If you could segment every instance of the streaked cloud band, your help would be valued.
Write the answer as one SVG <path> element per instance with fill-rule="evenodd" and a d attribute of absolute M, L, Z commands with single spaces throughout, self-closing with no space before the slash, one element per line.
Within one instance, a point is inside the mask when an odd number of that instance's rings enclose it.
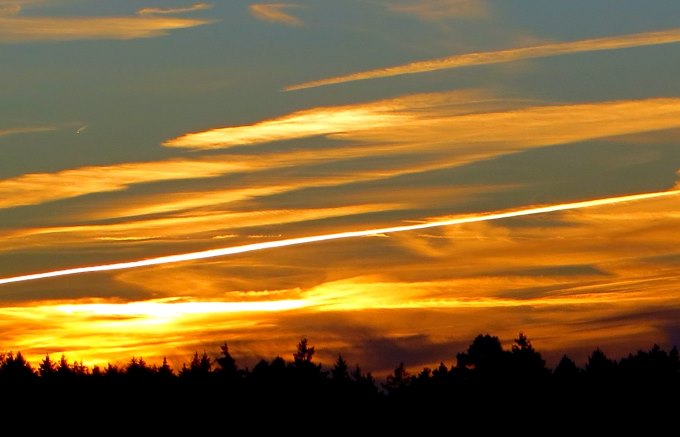
<path fill-rule="evenodd" d="M 628 48 L 675 43 L 680 42 L 680 27 L 667 30 L 590 39 L 567 42 L 561 42 L 495 51 L 471 53 L 415 62 L 397 66 L 371 70 L 306 82 L 286 87 L 283 91 L 291 91 L 356 81 L 389 77 L 465 67 L 511 62 L 520 60 L 546 57 L 577 53 L 624 49 Z"/>

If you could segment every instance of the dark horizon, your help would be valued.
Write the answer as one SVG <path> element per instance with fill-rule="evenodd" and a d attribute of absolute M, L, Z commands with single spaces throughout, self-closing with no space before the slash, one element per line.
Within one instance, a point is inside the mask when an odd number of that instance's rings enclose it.
<path fill-rule="evenodd" d="M 525 334 L 520 332 L 519 336 L 509 343 L 510 347 L 505 347 L 499 338 L 488 334 L 478 334 L 465 351 L 452 352 L 454 356 L 450 359 L 441 359 L 436 365 L 419 368 L 415 365 L 408 365 L 404 360 L 400 360 L 397 366 L 385 374 L 377 373 L 359 363 L 351 362 L 341 351 L 336 357 L 333 365 L 317 360 L 319 349 L 305 337 L 298 342 L 296 351 L 288 354 L 280 354 L 269 358 L 260 357 L 253 366 L 245 365 L 235 358 L 234 350 L 225 341 L 220 347 L 219 353 L 212 353 L 195 351 L 189 361 L 182 362 L 180 366 L 174 366 L 164 357 L 161 362 L 150 362 L 142 356 L 134 357 L 123 363 L 108 363 L 104 366 L 97 365 L 87 366 L 81 361 L 62 355 L 57 359 L 54 354 L 47 353 L 40 363 L 32 363 L 25 358 L 20 351 L 0 352 L 0 377 L 0 381 L 13 382 L 6 377 L 22 367 L 24 375 L 31 374 L 36 377 L 49 378 L 59 373 L 86 376 L 101 376 L 111 372 L 118 375 L 133 372 L 165 373 L 166 376 L 185 377 L 195 372 L 216 373 L 224 372 L 226 366 L 230 372 L 238 369 L 242 377 L 247 377 L 255 368 L 268 365 L 280 359 L 287 367 L 301 362 L 313 362 L 320 374 L 330 375 L 338 363 L 339 356 L 352 369 L 359 367 L 365 373 L 374 377 L 393 378 L 397 370 L 404 371 L 413 377 L 444 366 L 448 369 L 473 369 L 480 364 L 470 357 L 476 348 L 489 349 L 495 362 L 490 364 L 495 367 L 509 366 L 509 362 L 503 361 L 517 355 L 528 354 L 535 367 L 534 371 L 543 372 L 547 375 L 558 373 L 565 363 L 583 374 L 587 374 L 593 365 L 593 360 L 600 364 L 611 365 L 613 369 L 619 366 L 630 366 L 629 362 L 644 359 L 648 356 L 664 356 L 677 364 L 677 372 L 680 379 L 680 362 L 676 345 L 667 350 L 657 344 L 631 351 L 620 357 L 612 356 L 597 346 L 589 352 L 585 361 L 581 365 L 565 353 L 561 354 L 555 365 L 551 366 L 542 354 L 534 348 L 532 342 Z M 484 359 L 489 358 L 485 352 L 480 356 Z M 376 381 L 377 387 L 380 388 L 381 381 Z M 292 360 L 285 357 L 291 355 Z"/>

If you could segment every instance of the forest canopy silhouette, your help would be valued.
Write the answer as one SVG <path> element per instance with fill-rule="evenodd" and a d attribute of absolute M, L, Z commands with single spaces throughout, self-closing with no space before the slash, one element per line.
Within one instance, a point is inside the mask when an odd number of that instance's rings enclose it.
<path fill-rule="evenodd" d="M 618 360 L 610 358 L 599 348 L 591 352 L 584 367 L 579 367 L 565 354 L 554 369 L 547 368 L 545 361 L 525 334 L 520 333 L 509 350 L 503 348 L 499 338 L 488 334 L 477 336 L 465 351 L 457 354 L 454 365 L 448 366 L 442 361 L 438 366 L 411 373 L 402 361 L 384 381 L 378 381 L 358 364 L 351 365 L 340 354 L 333 365 L 325 366 L 314 361 L 315 349 L 305 337 L 300 340 L 290 361 L 278 356 L 270 360 L 262 359 L 252 369 L 240 367 L 225 342 L 216 357 L 212 357 L 206 352 L 194 354 L 188 363 L 177 369 L 171 368 L 166 359 L 157 364 L 149 364 L 141 357 L 132 357 L 126 364 L 88 367 L 81 362 L 70 362 L 65 355 L 56 360 L 48 354 L 36 366 L 28 362 L 20 352 L 0 353 L 0 387 L 84 389 L 93 394 L 138 387 L 157 389 L 168 393 L 190 389 L 227 390 L 234 395 L 284 395 L 295 398 L 301 395 L 323 399 L 341 398 L 361 402 L 410 402 L 418 399 L 439 397 L 477 391 L 501 393 L 510 389 L 522 388 L 523 393 L 540 391 L 543 395 L 576 390 L 607 389 L 611 390 L 656 389 L 670 390 L 680 387 L 680 359 L 677 347 L 667 351 L 655 344 L 648 350 L 640 350 Z"/>
<path fill-rule="evenodd" d="M 673 417 L 679 405 L 677 393 L 680 388 L 680 359 L 677 347 L 667 351 L 656 345 L 616 360 L 596 348 L 581 368 L 565 354 L 554 369 L 548 368 L 540 352 L 534 349 L 528 337 L 520 333 L 509 349 L 504 349 L 499 338 L 488 334 L 476 336 L 466 350 L 456 354 L 454 363 L 414 370 L 401 361 L 385 379 L 378 380 L 358 364 L 350 363 L 340 354 L 332 365 L 323 365 L 315 360 L 316 349 L 307 338 L 302 338 L 288 360 L 280 356 L 261 360 L 251 368 L 240 366 L 225 342 L 216 356 L 197 352 L 179 368 L 172 368 L 167 360 L 152 364 L 140 357 L 132 357 L 125 364 L 88 367 L 82 363 L 48 355 L 33 366 L 20 352 L 0 354 L 0 415 L 40 413 L 74 424 L 81 417 L 125 429 L 142 424 L 155 433 L 164 430 L 175 432 L 178 426 L 198 426 L 224 433 L 224 427 L 246 425 L 248 430 L 277 430 L 279 424 L 291 422 L 332 424 L 336 431 L 354 432 L 358 429 L 400 433 L 405 425 L 428 426 L 435 430 L 445 429 L 455 419 L 467 425 L 484 428 L 511 421 L 526 421 L 528 416 L 540 417 L 543 423 L 558 423 L 575 431 L 594 422 L 606 427 L 623 417 L 641 423 L 660 417 Z"/>

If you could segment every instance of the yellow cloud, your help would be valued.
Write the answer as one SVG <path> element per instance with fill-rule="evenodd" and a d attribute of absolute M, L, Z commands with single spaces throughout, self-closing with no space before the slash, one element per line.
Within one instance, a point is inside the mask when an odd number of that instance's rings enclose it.
<path fill-rule="evenodd" d="M 253 167 L 246 162 L 234 163 L 226 159 L 218 159 L 193 160 L 177 159 L 158 162 L 131 163 L 106 166 L 85 167 L 52 173 L 44 173 L 28 174 L 0 181 L 0 208 L 5 208 L 43 203 L 50 201 L 80 196 L 93 193 L 123 190 L 133 184 L 172 180 L 214 177 L 228 173 L 246 170 Z"/>
<path fill-rule="evenodd" d="M 349 146 L 327 150 L 321 153 L 315 150 L 303 150 L 285 153 L 259 154 L 257 161 L 248 155 L 215 155 L 198 159 L 174 159 L 162 161 L 136 162 L 102 166 L 90 166 L 49 173 L 36 173 L 0 180 L 0 209 L 26 205 L 32 205 L 96 193 L 124 190 L 132 185 L 162 181 L 209 178 L 236 173 L 268 171 L 293 167 L 301 167 L 335 161 L 398 152 L 388 145 L 367 147 L 363 146 Z M 299 177 L 303 180 L 292 185 L 289 176 L 280 181 L 264 180 L 260 187 L 238 188 L 210 193 L 189 193 L 191 199 L 187 199 L 187 194 L 159 195 L 154 201 L 159 209 L 153 212 L 150 201 L 147 205 L 129 204 L 123 209 L 134 215 L 138 215 L 190 208 L 205 205 L 205 201 L 218 201 L 223 197 L 222 203 L 283 192 L 301 187 L 338 185 L 358 180 L 373 180 L 442 167 L 441 161 L 380 169 L 372 171 L 336 174 L 329 177 L 311 179 L 307 174 Z M 109 214 L 120 214 L 109 208 Z"/>
<path fill-rule="evenodd" d="M 283 24 L 290 26 L 301 26 L 304 24 L 300 19 L 289 14 L 283 11 L 286 9 L 299 7 L 299 5 L 282 3 L 271 3 L 267 4 L 251 4 L 249 7 L 251 15 L 260 20 Z"/>
<path fill-rule="evenodd" d="M 133 220 L 121 223 L 110 224 L 31 228 L 26 228 L 3 234 L 6 241 L 1 250 L 13 250 L 35 246 L 45 247 L 53 244 L 62 247 L 73 245 L 82 247 L 87 244 L 98 244 L 102 241 L 128 241 L 173 239 L 188 236 L 198 239 L 202 236 L 207 239 L 212 238 L 216 232 L 232 231 L 239 229 L 272 226 L 282 227 L 288 224 L 294 223 L 401 209 L 404 205 L 397 203 L 349 205 L 325 208 L 307 208 L 276 210 L 265 210 L 238 212 L 207 212 L 197 211 L 189 214 L 142 220 Z"/>
<path fill-rule="evenodd" d="M 256 330 L 258 325 L 268 319 L 267 313 L 292 311 L 307 306 L 303 300 L 235 301 L 187 301 L 180 298 L 143 301 L 123 302 L 84 299 L 80 301 L 62 302 L 38 302 L 25 306 L 8 306 L 0 308 L 0 330 L 5 338 L 11 338 L 12 346 L 26 352 L 30 359 L 38 360 L 43 353 L 66 353 L 71 359 L 77 357 L 88 364 L 103 364 L 111 360 L 127 360 L 132 355 L 153 359 L 177 353 L 168 354 L 165 348 L 170 345 L 181 350 L 188 344 L 205 341 L 204 335 L 213 335 L 231 330 Z M 196 332 L 196 326 L 202 326 L 201 333 Z M 154 348 L 154 344 L 161 346 Z"/>
<path fill-rule="evenodd" d="M 214 129 L 202 132 L 191 133 L 166 141 L 163 145 L 171 147 L 202 149 L 224 148 L 239 145 L 248 145 L 344 132 L 353 132 L 401 125 L 405 122 L 423 118 L 438 111 L 450 114 L 458 114 L 474 111 L 493 100 L 488 93 L 477 90 L 462 91 L 413 95 L 367 103 L 332 107 L 321 107 L 297 112 L 284 116 L 247 125 Z"/>
<path fill-rule="evenodd" d="M 144 8 L 137 11 L 137 15 L 158 15 L 179 14 L 193 12 L 197 11 L 210 9 L 213 7 L 211 4 L 203 3 L 196 3 L 192 5 L 187 7 L 167 8 Z"/>
<path fill-rule="evenodd" d="M 188 134 L 164 142 L 165 146 L 199 149 L 227 148 L 238 145 L 249 145 L 314 136 L 324 135 L 339 139 L 358 140 L 370 144 L 400 144 L 420 153 L 445 148 L 459 163 L 532 147 L 552 145 L 625 134 L 675 128 L 680 127 L 680 99 L 667 98 L 562 105 L 536 106 L 507 110 L 493 110 L 503 104 L 476 91 L 416 95 L 356 105 L 316 108 L 244 126 L 228 127 Z M 518 102 L 507 102 L 506 106 L 516 105 Z"/>
<path fill-rule="evenodd" d="M 246 188 L 234 188 L 222 190 L 173 193 L 131 197 L 125 199 L 120 205 L 110 204 L 98 209 L 82 218 L 99 220 L 117 217 L 130 217 L 190 210 L 200 208 L 222 209 L 231 208 L 230 204 L 254 198 L 262 198 L 309 188 L 334 187 L 389 179 L 408 174 L 420 173 L 447 167 L 449 163 L 429 162 L 424 164 L 412 163 L 384 166 L 377 170 L 357 171 L 333 171 L 314 177 L 304 174 L 286 175 L 266 181 L 256 180 Z M 461 187 L 431 187 L 425 192 L 419 188 L 404 187 L 399 189 L 400 203 L 412 207 L 427 207 L 426 202 L 455 196 L 460 200 L 472 194 L 478 194 L 485 191 L 507 189 L 506 187 L 459 186 Z M 347 194 L 338 201 L 361 203 L 370 202 L 379 202 L 391 193 L 395 188 L 381 186 L 374 188 L 367 187 L 360 192 Z M 310 205 L 319 200 L 311 195 L 307 200 Z M 328 198 L 321 198 L 327 204 Z"/>
<path fill-rule="evenodd" d="M 170 30 L 189 28 L 211 23 L 207 20 L 148 16 L 94 17 L 70 17 L 6 16 L 0 15 L 0 43 L 13 43 L 47 41 L 61 41 L 103 39 L 111 39 L 122 40 L 154 37 L 166 35 Z"/>
<path fill-rule="evenodd" d="M 366 142 L 383 141 L 404 142 L 432 149 L 445 147 L 458 155 L 469 153 L 494 155 L 541 146 L 564 144 L 591 139 L 674 128 L 680 126 L 680 99 L 672 98 L 618 101 L 564 105 L 536 106 L 508 111 L 449 116 L 435 110 L 428 114 L 416 114 L 410 119 L 406 118 L 402 123 L 387 128 L 379 127 L 371 129 L 358 128 L 354 131 L 332 134 L 334 138 L 361 140 Z"/>
<path fill-rule="evenodd" d="M 497 51 L 472 53 L 410 63 L 397 66 L 377 69 L 324 79 L 312 81 L 286 87 L 284 91 L 290 91 L 363 80 L 380 78 L 473 66 L 512 62 L 525 59 L 541 58 L 576 53 L 622 49 L 680 42 L 680 29 L 676 28 L 671 30 L 632 34 L 567 42 L 561 42 L 518 48 Z"/>

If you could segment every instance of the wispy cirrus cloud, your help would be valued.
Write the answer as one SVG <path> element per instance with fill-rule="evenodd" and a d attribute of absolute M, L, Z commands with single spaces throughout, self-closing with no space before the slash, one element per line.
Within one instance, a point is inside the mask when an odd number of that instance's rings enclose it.
<path fill-rule="evenodd" d="M 203 10 L 211 9 L 213 6 L 207 3 L 196 3 L 192 5 L 187 7 L 167 8 L 144 8 L 137 11 L 137 15 L 166 15 L 188 13 Z"/>
<path fill-rule="evenodd" d="M 185 135 L 165 142 L 164 146 L 197 149 L 214 149 L 323 135 L 338 139 L 357 140 L 372 144 L 383 143 L 400 144 L 417 149 L 421 153 L 440 148 L 444 143 L 448 149 L 455 150 L 459 158 L 467 152 L 482 155 L 494 154 L 533 147 L 559 144 L 595 138 L 680 127 L 680 99 L 651 99 L 562 105 L 530 106 L 517 109 L 497 110 L 503 103 L 473 91 L 447 93 L 425 94 L 355 105 L 316 108 L 248 125 L 214 129 Z M 469 147 L 473 144 L 485 144 L 487 147 Z M 504 104 L 510 106 L 518 104 L 510 101 Z"/>
<path fill-rule="evenodd" d="M 231 212 L 220 212 L 200 211 L 182 215 L 148 219 L 135 219 L 120 223 L 32 228 L 27 228 L 2 234 L 7 244 L 3 244 L 3 248 L 8 250 L 38 246 L 45 247 L 56 243 L 62 248 L 71 245 L 83 248 L 88 245 L 98 245 L 103 241 L 171 240 L 190 236 L 196 240 L 201 236 L 211 239 L 218 233 L 231 232 L 235 230 L 273 226 L 281 227 L 292 224 L 340 217 L 345 218 L 352 216 L 403 209 L 406 205 L 398 203 L 378 203 L 374 204 L 353 204 L 324 208 L 304 208 Z"/>
<path fill-rule="evenodd" d="M 394 12 L 413 15 L 423 20 L 430 21 L 435 21 L 453 18 L 480 18 L 488 16 L 489 12 L 488 7 L 484 0 L 428 0 L 406 1 L 388 1 L 386 4 L 387 9 Z"/>
<path fill-rule="evenodd" d="M 225 160 L 193 160 L 176 159 L 167 161 L 130 163 L 106 166 L 91 166 L 51 173 L 39 173 L 27 174 L 12 178 L 0 180 L 0 209 L 27 205 L 31 205 L 95 193 L 123 190 L 134 184 L 162 181 L 213 177 L 232 172 L 241 171 L 252 168 L 245 163 L 236 164 Z"/>
<path fill-rule="evenodd" d="M 123 40 L 163 36 L 173 30 L 189 28 L 209 24 L 210 20 L 147 15 L 129 16 L 73 17 L 24 16 L 18 15 L 19 9 L 14 8 L 15 14 L 0 14 L 0 43 L 18 43 L 48 41 L 92 40 L 103 39 Z"/>
<path fill-rule="evenodd" d="M 136 162 L 109 165 L 80 167 L 51 173 L 31 173 L 0 180 L 0 209 L 39 204 L 97 193 L 120 191 L 137 184 L 190 179 L 204 179 L 239 173 L 250 173 L 295 167 L 300 167 L 385 153 L 391 150 L 386 146 L 368 147 L 352 146 L 328 150 L 321 154 L 313 150 L 303 150 L 291 153 L 260 154 L 256 161 L 247 155 L 217 155 L 196 159 L 173 159 L 160 161 Z M 216 203 L 221 198 L 224 203 L 267 194 L 274 194 L 306 186 L 325 186 L 360 180 L 372 180 L 389 177 L 407 171 L 425 168 L 412 163 L 406 168 L 394 167 L 371 171 L 334 174 L 312 180 L 305 176 L 295 183 L 288 177 L 278 181 L 269 179 L 246 188 L 237 188 L 215 192 L 191 193 L 179 193 L 155 199 L 154 203 L 160 212 L 203 206 L 208 202 Z M 128 203 L 124 210 L 133 215 L 153 214 L 151 204 L 139 205 Z M 109 214 L 118 214 L 110 209 Z"/>
<path fill-rule="evenodd" d="M 488 52 L 478 52 L 409 63 L 402 65 L 371 70 L 302 83 L 286 87 L 283 91 L 291 91 L 356 81 L 389 77 L 465 67 L 512 62 L 520 60 L 596 51 L 615 50 L 637 47 L 676 43 L 680 42 L 680 27 L 668 30 L 582 40 L 567 42 L 560 42 Z"/>
<path fill-rule="evenodd" d="M 178 159 L 75 168 L 52 173 L 36 173 L 0 180 L 0 209 L 37 204 L 95 193 L 119 191 L 136 184 L 187 179 L 203 179 L 238 173 L 268 172 L 268 178 L 249 181 L 250 186 L 202 193 L 181 193 L 157 198 L 154 202 L 129 203 L 122 210 L 109 213 L 152 214 L 155 207 L 161 212 L 196 207 L 207 202 L 229 202 L 283 193 L 305 188 L 338 186 L 361 181 L 372 181 L 455 166 L 531 148 L 680 127 L 680 101 L 676 99 L 655 99 L 560 105 L 513 107 L 523 102 L 499 100 L 478 91 L 460 91 L 451 93 L 424 94 L 349 106 L 315 108 L 244 126 L 232 127 L 185 135 L 169 141 L 166 145 L 198 149 L 225 148 L 245 144 L 254 145 L 268 142 L 323 135 L 351 142 L 338 143 L 338 147 L 302 149 L 294 152 L 260 154 L 256 161 L 247 155 L 221 155 L 192 159 Z M 371 161 L 371 166 L 348 173 L 339 169 L 310 179 L 306 169 L 320 164 L 360 159 L 373 156 L 390 157 L 396 161 Z M 296 169 L 276 175 L 277 170 Z"/>
<path fill-rule="evenodd" d="M 249 8 L 251 15 L 259 20 L 282 24 L 290 26 L 302 26 L 303 24 L 302 20 L 284 11 L 287 9 L 300 7 L 300 5 L 284 3 L 268 3 L 266 4 L 251 4 Z"/>
<path fill-rule="evenodd" d="M 46 132 L 53 131 L 59 128 L 55 126 L 34 126 L 32 127 L 26 127 L 12 128 L 0 129 L 0 137 L 5 136 L 11 135 L 32 133 L 41 132 Z"/>
<path fill-rule="evenodd" d="M 277 118 L 262 121 L 249 125 L 221 128 L 195 133 L 190 133 L 164 142 L 164 146 L 197 149 L 225 148 L 238 145 L 252 145 L 262 143 L 361 130 L 368 130 L 399 125 L 418 116 L 422 112 L 426 113 L 434 111 L 438 108 L 446 107 L 450 114 L 471 111 L 493 99 L 488 93 L 477 90 L 466 90 L 443 93 L 420 94 L 360 104 L 330 107 L 320 107 L 296 112 Z"/>

